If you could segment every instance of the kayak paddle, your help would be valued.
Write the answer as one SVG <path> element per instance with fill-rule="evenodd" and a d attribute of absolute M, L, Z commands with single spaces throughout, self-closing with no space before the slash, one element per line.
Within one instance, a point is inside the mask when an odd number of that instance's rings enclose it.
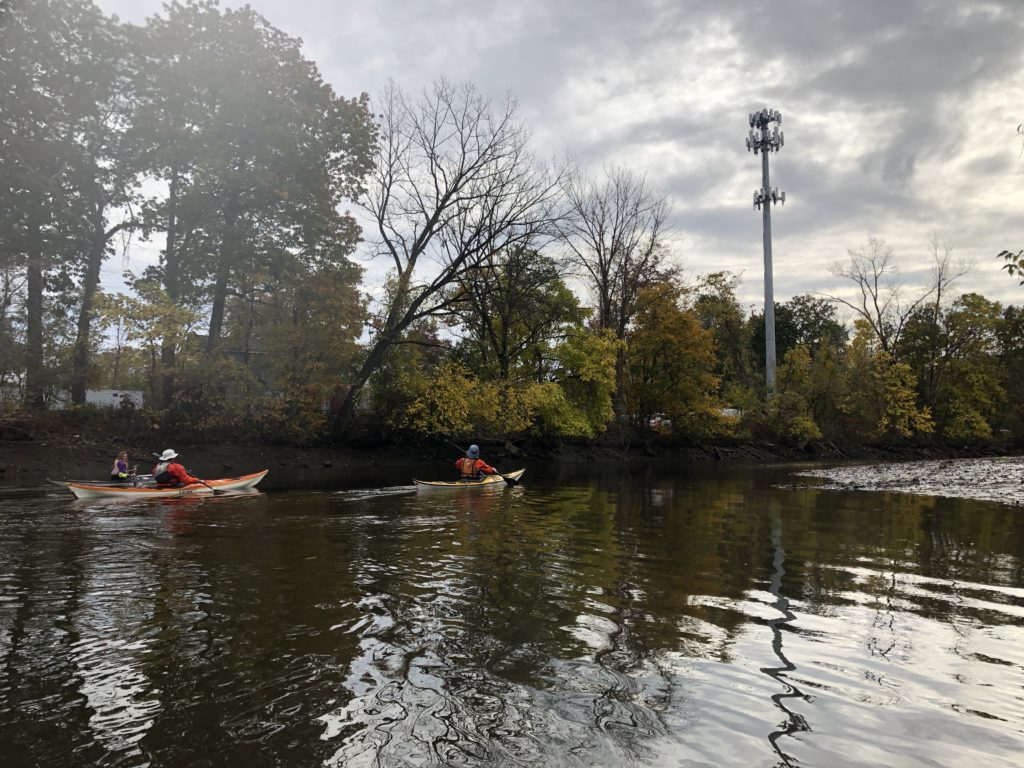
<path fill-rule="evenodd" d="M 214 495 L 226 493 L 227 491 L 216 489 L 211 486 L 206 482 L 200 479 L 196 478 L 197 482 L 209 488 Z"/>

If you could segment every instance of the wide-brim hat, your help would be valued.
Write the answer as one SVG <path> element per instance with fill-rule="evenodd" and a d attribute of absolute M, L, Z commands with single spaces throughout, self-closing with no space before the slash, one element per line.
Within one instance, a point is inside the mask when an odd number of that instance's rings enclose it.
<path fill-rule="evenodd" d="M 177 453 L 171 449 L 167 449 L 163 451 L 160 457 L 160 461 L 164 461 L 172 459 L 178 457 Z"/>

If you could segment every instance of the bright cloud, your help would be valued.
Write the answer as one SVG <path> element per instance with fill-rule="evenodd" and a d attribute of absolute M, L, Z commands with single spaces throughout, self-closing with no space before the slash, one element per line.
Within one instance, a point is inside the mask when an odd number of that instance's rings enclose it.
<path fill-rule="evenodd" d="M 1024 199 L 1024 160 L 1015 127 L 1024 120 L 1024 5 L 1017 0 L 953 3 L 942 0 L 863 0 L 853 3 L 777 0 L 770 6 L 698 0 L 584 0 L 463 3 L 452 0 L 390 0 L 356 4 L 330 1 L 249 0 L 251 5 L 281 29 L 304 40 L 305 50 L 340 94 L 375 93 L 390 78 L 411 92 L 442 76 L 470 81 L 497 100 L 513 92 L 532 128 L 539 155 L 572 155 L 597 174 L 607 165 L 624 163 L 672 195 L 678 257 L 692 274 L 727 268 L 744 274 L 743 301 L 758 304 L 761 291 L 761 220 L 751 205 L 753 191 L 761 185 L 760 159 L 746 152 L 747 113 L 767 105 L 783 112 L 786 146 L 771 158 L 772 184 L 787 191 L 787 203 L 773 212 L 776 299 L 836 288 L 828 266 L 876 235 L 892 245 L 904 275 L 926 274 L 931 258 L 930 238 L 937 236 L 978 265 L 960 286 L 1006 302 L 1021 303 L 1021 291 L 994 259 L 1002 248 L 1023 248 L 1019 219 Z M 100 0 L 99 7 L 136 23 L 161 10 L 158 0 Z M 153 260 L 153 246 L 132 251 L 132 260 Z"/>

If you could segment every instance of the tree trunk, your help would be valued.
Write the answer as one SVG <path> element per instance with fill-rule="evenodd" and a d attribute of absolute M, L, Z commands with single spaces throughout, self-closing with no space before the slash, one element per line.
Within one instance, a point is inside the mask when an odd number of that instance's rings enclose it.
<path fill-rule="evenodd" d="M 403 329 L 408 326 L 415 306 L 408 308 L 403 318 L 399 307 L 403 304 L 396 298 L 407 295 L 412 273 L 411 263 L 398 277 L 394 301 L 384 324 L 384 328 L 378 336 L 346 394 L 338 414 L 334 417 L 331 427 L 332 434 L 336 437 L 342 437 L 348 430 L 354 418 L 356 401 L 363 387 L 383 361 L 387 352 L 400 336 Z M 417 306 L 419 300 L 412 303 Z"/>
<path fill-rule="evenodd" d="M 0 289 L 0 339 L 13 339 L 10 317 L 8 315 L 13 303 L 15 294 L 14 281 L 10 267 L 4 267 L 0 272 L 0 281 L 2 281 L 2 289 Z M 18 363 L 13 360 L 6 360 L 0 368 L 0 387 L 8 387 L 12 377 L 17 378 Z M 9 259 L 8 253 L 1 253 L 0 257 Z"/>
<path fill-rule="evenodd" d="M 27 291 L 26 302 L 26 341 L 25 358 L 26 372 L 24 402 L 28 408 L 41 409 L 45 408 L 43 377 L 44 379 L 43 362 L 43 247 L 39 221 L 33 217 L 28 224 Z"/>
<path fill-rule="evenodd" d="M 341 406 L 331 425 L 331 432 L 336 437 L 342 437 L 350 427 L 354 418 L 356 401 L 363 387 L 384 359 L 386 353 L 393 343 L 393 337 L 382 335 L 373 346 L 346 394 Z"/>
<path fill-rule="evenodd" d="M 120 388 L 120 375 L 121 361 L 123 353 L 123 349 L 119 343 L 115 350 L 114 359 L 110 375 L 110 380 L 112 388 Z"/>
<path fill-rule="evenodd" d="M 625 349 L 621 349 L 616 353 L 615 374 L 615 380 L 616 388 L 612 399 L 613 411 L 616 418 L 621 417 L 625 411 L 625 391 L 627 354 Z"/>
<path fill-rule="evenodd" d="M 169 187 L 166 240 L 164 259 L 164 287 L 171 301 L 177 302 L 180 296 L 179 283 L 179 260 L 176 248 L 178 231 L 177 212 L 179 177 L 176 169 L 172 174 Z M 175 387 L 176 348 L 172 341 L 165 338 L 162 340 L 160 360 L 162 372 L 161 383 L 161 401 L 164 409 L 168 409 L 172 406 Z"/>
<path fill-rule="evenodd" d="M 213 352 L 219 342 L 222 331 L 229 278 L 235 255 L 236 238 L 234 228 L 237 217 L 237 194 L 234 200 L 225 207 L 224 222 L 224 231 L 222 236 L 218 267 L 213 296 L 207 347 L 207 353 Z"/>
<path fill-rule="evenodd" d="M 621 342 L 625 342 L 630 315 L 629 284 L 630 263 L 627 257 L 622 268 L 622 277 L 621 292 L 616 309 L 615 323 L 613 330 L 617 339 Z M 624 346 L 619 348 L 616 355 L 615 374 L 615 391 L 612 399 L 613 411 L 617 421 L 626 411 L 625 395 L 625 387 L 627 371 L 627 351 Z"/>
<path fill-rule="evenodd" d="M 222 258 L 215 281 L 207 347 L 207 353 L 212 353 L 218 345 L 222 330 L 230 268 L 230 264 Z"/>
<path fill-rule="evenodd" d="M 72 360 L 71 398 L 72 404 L 83 405 L 86 401 L 86 395 L 90 348 L 91 324 L 101 267 L 104 259 L 107 240 L 102 213 L 100 213 L 98 222 L 94 222 L 92 243 L 87 257 L 86 270 L 83 280 L 82 299 L 77 322 L 77 331 Z"/>

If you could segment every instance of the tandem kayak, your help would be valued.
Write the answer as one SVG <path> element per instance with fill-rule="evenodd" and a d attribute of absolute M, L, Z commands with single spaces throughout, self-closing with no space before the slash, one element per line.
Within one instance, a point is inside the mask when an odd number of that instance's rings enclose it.
<path fill-rule="evenodd" d="M 500 475 L 486 475 L 477 480 L 429 481 L 414 479 L 414 484 L 417 490 L 450 489 L 463 490 L 485 488 L 493 488 L 506 486 L 505 477 L 516 481 L 524 474 L 525 468 L 515 471 L 503 473 L 504 477 Z"/>
<path fill-rule="evenodd" d="M 262 471 L 237 477 L 208 480 L 203 484 L 192 484 L 178 488 L 161 488 L 154 485 L 118 485 L 104 482 L 94 483 L 71 481 L 63 483 L 78 499 L 106 498 L 158 498 L 187 496 L 212 493 L 216 491 L 233 491 L 254 488 L 265 476 L 269 470 Z"/>

